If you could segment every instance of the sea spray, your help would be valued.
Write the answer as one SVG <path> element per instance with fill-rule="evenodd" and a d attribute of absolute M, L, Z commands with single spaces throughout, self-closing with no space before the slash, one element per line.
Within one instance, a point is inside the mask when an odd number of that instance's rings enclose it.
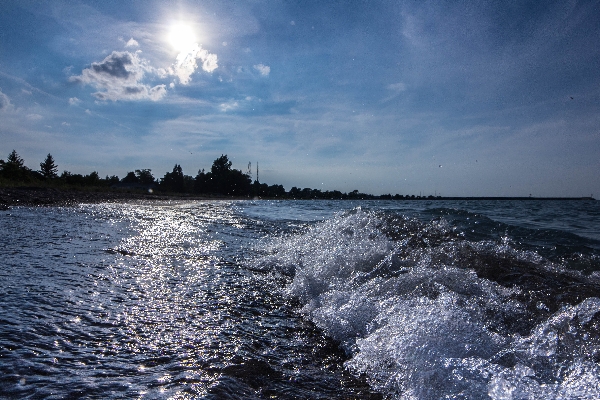
<path fill-rule="evenodd" d="M 588 202 L 453 202 L 441 201 L 355 201 L 188 201 L 90 205 L 50 208 L 14 207 L 0 219 L 2 233 L 0 283 L 0 397 L 14 398 L 69 397 L 116 398 L 326 398 L 330 399 L 439 398 L 598 398 L 600 318 L 600 231 L 597 224 L 598 205 Z"/>
<path fill-rule="evenodd" d="M 534 284 L 537 275 L 571 275 L 533 251 L 516 249 L 511 238 L 505 235 L 496 240 L 469 241 L 442 217 L 423 222 L 389 212 L 374 212 L 357 208 L 315 225 L 307 231 L 273 243 L 270 255 L 262 260 L 292 277 L 285 294 L 301 301 L 300 312 L 338 342 L 349 356 L 346 367 L 358 376 L 365 376 L 375 389 L 393 397 L 410 399 L 457 398 L 600 398 L 597 359 L 600 354 L 599 344 L 600 300 L 591 296 L 574 305 L 551 300 L 555 295 L 567 302 L 574 300 L 573 292 L 556 287 L 539 287 L 537 292 L 522 284 L 530 273 Z M 597 282 L 586 282 L 585 292 L 590 293 L 590 286 L 597 288 Z"/>

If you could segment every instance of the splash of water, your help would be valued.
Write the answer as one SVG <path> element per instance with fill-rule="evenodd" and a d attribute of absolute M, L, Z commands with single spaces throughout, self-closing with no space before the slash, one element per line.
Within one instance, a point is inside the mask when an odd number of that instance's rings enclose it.
<path fill-rule="evenodd" d="M 359 208 L 314 226 L 302 234 L 273 241 L 268 255 L 260 261 L 291 277 L 285 294 L 300 301 L 302 314 L 340 343 L 350 357 L 345 366 L 355 374 L 365 376 L 374 388 L 388 395 L 403 399 L 456 398 L 600 398 L 599 360 L 600 356 L 600 299 L 592 296 L 600 287 L 593 277 L 583 277 L 543 258 L 534 251 L 519 250 L 506 234 L 498 240 L 470 241 L 441 217 L 426 223 L 397 215 L 371 212 Z"/>

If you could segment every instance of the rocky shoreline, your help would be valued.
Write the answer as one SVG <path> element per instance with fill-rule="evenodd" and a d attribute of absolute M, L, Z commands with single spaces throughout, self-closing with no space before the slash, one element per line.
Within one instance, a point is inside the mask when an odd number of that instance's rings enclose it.
<path fill-rule="evenodd" d="M 6 210 L 13 206 L 70 206 L 83 203 L 122 202 L 134 200 L 189 200 L 226 199 L 224 198 L 158 194 L 150 193 L 118 191 L 90 191 L 35 187 L 0 187 L 0 210 Z"/>

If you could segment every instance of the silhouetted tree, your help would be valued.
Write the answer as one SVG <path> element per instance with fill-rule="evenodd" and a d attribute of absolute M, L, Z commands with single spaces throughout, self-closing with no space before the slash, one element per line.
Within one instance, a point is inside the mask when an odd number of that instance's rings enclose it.
<path fill-rule="evenodd" d="M 67 171 L 63 171 L 63 172 L 60 177 L 60 179 L 64 181 L 65 183 L 69 185 L 80 186 L 84 186 L 86 182 L 84 176 L 80 174 L 72 174 L 71 172 Z"/>
<path fill-rule="evenodd" d="M 228 159 L 227 155 L 223 155 L 214 161 L 211 168 L 210 175 L 208 181 L 208 186 L 210 191 L 216 193 L 225 194 L 226 190 L 227 182 L 228 181 L 232 163 Z"/>
<path fill-rule="evenodd" d="M 301 190 L 295 186 L 291 188 L 288 194 L 290 198 L 297 199 L 301 198 Z"/>
<path fill-rule="evenodd" d="M 146 185 L 151 185 L 155 183 L 155 179 L 152 174 L 150 169 L 142 169 L 140 170 L 135 170 L 135 175 L 137 178 L 139 183 Z"/>
<path fill-rule="evenodd" d="M 197 193 L 208 193 L 210 190 L 208 180 L 212 177 L 208 175 L 213 175 L 209 173 L 205 173 L 204 169 L 200 170 L 199 170 L 194 180 L 194 192 Z"/>
<path fill-rule="evenodd" d="M 17 168 L 23 168 L 24 166 L 24 162 L 22 158 L 17 154 L 16 150 L 12 149 L 14 150 L 11 152 L 7 158 L 7 162 L 6 163 L 7 165 L 11 165 Z"/>
<path fill-rule="evenodd" d="M 219 177 L 228 173 L 231 169 L 232 162 L 228 160 L 228 159 L 227 155 L 222 155 L 214 161 L 212 166 L 211 169 L 211 173 L 217 177 Z"/>
<path fill-rule="evenodd" d="M 194 177 L 187 175 L 183 175 L 183 183 L 184 189 L 182 190 L 186 193 L 194 193 L 195 183 Z"/>
<path fill-rule="evenodd" d="M 227 155 L 222 155 L 213 162 L 210 173 L 205 174 L 205 177 L 197 176 L 196 180 L 199 184 L 202 179 L 204 179 L 206 189 L 211 192 L 229 195 L 242 196 L 248 196 L 251 192 L 251 178 L 247 175 L 238 170 L 232 169 L 231 168 L 232 163 L 228 159 Z"/>
<path fill-rule="evenodd" d="M 283 186 L 275 184 L 268 187 L 268 197 L 278 198 L 282 198 L 286 196 L 286 192 Z"/>
<path fill-rule="evenodd" d="M 43 178 L 49 179 L 56 178 L 57 176 L 57 171 L 58 169 L 51 154 L 49 153 L 44 161 L 45 162 L 40 163 L 40 170 L 39 172 L 45 177 Z"/>
<path fill-rule="evenodd" d="M 312 198 L 313 190 L 314 189 L 308 188 L 303 188 L 301 192 L 301 198 L 306 199 L 310 199 Z"/>
<path fill-rule="evenodd" d="M 127 173 L 127 174 L 121 181 L 121 182 L 131 184 L 139 183 L 139 179 L 137 175 L 132 171 L 131 171 Z"/>
<path fill-rule="evenodd" d="M 234 169 L 229 172 L 228 178 L 225 182 L 224 191 L 225 194 L 237 196 L 248 196 L 251 192 L 251 179 L 248 175 L 243 173 L 239 170 Z"/>
<path fill-rule="evenodd" d="M 84 184 L 87 186 L 98 186 L 100 183 L 100 179 L 99 175 L 97 171 L 93 171 L 93 172 L 89 174 L 84 177 Z"/>
<path fill-rule="evenodd" d="M 118 184 L 119 182 L 120 181 L 118 176 L 114 175 L 109 177 L 108 174 L 105 179 L 105 183 L 110 186 Z"/>
<path fill-rule="evenodd" d="M 184 192 L 184 177 L 181 166 L 176 163 L 172 172 L 167 172 L 161 180 L 160 186 L 163 190 L 167 191 L 176 192 Z"/>
<path fill-rule="evenodd" d="M 14 149 L 8 156 L 6 162 L 2 166 L 2 176 L 10 180 L 16 181 L 27 182 L 31 180 L 30 172 L 29 168 L 25 167 L 23 159 L 19 156 Z"/>
<path fill-rule="evenodd" d="M 64 171 L 60 176 L 60 180 L 64 182 L 69 185 L 76 186 L 101 186 L 106 183 L 99 176 L 98 172 L 94 171 L 87 175 L 75 174 L 68 171 Z"/>

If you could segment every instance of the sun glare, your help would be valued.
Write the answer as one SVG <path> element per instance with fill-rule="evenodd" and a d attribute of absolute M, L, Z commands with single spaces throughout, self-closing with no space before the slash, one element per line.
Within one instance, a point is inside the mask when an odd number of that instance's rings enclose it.
<path fill-rule="evenodd" d="M 196 42 L 196 38 L 193 29 L 189 25 L 182 23 L 177 23 L 172 25 L 169 34 L 168 39 L 169 43 L 173 46 L 176 51 L 182 52 L 188 50 L 193 47 Z"/>

